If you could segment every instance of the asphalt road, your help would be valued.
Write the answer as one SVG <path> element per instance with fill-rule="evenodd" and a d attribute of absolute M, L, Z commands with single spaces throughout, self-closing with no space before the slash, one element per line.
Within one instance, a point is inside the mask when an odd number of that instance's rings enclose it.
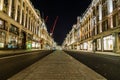
<path fill-rule="evenodd" d="M 79 52 L 65 51 L 66 52 L 70 55 L 78 60 L 92 69 L 103 76 L 109 80 L 120 80 L 120 56 L 114 56 L 102 54 L 96 54 L 90 53 L 92 54 L 84 52 Z"/>
<path fill-rule="evenodd" d="M 41 51 L 37 52 L 38 51 L 34 52 L 30 52 L 32 53 L 28 52 L 30 53 L 21 54 L 6 56 L 5 58 L 5 56 L 0 58 L 0 80 L 6 80 L 13 75 L 25 68 L 37 61 L 44 57 L 53 52 L 54 51 L 43 51 L 39 52 Z"/>

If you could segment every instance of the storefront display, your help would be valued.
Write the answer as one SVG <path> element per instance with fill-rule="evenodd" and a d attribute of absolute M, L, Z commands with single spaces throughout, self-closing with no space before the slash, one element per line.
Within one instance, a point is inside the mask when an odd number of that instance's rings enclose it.
<path fill-rule="evenodd" d="M 8 48 L 18 48 L 18 36 L 14 35 L 11 35 L 10 33 L 9 38 Z"/>
<path fill-rule="evenodd" d="M 104 50 L 113 50 L 113 46 L 114 38 L 111 34 L 110 36 L 104 37 L 103 40 Z"/>
<path fill-rule="evenodd" d="M 86 41 L 84 44 L 83 42 L 83 46 L 84 50 L 87 50 L 88 48 L 88 43 Z"/>
<path fill-rule="evenodd" d="M 1 31 L 0 32 L 0 48 L 4 48 L 5 42 L 5 36 L 6 36 L 5 32 Z"/>
<path fill-rule="evenodd" d="M 34 42 L 32 42 L 32 47 L 35 48 L 36 47 L 36 43 Z"/>
<path fill-rule="evenodd" d="M 83 44 L 80 44 L 80 50 L 83 50 Z"/>
<path fill-rule="evenodd" d="M 0 29 L 5 30 L 7 30 L 7 26 L 5 25 L 5 21 L 0 19 Z"/>
<path fill-rule="evenodd" d="M 101 50 L 101 39 L 97 39 L 97 50 Z"/>
<path fill-rule="evenodd" d="M 27 49 L 32 49 L 32 41 L 27 41 L 26 44 Z"/>
<path fill-rule="evenodd" d="M 93 50 L 92 41 L 88 41 L 88 50 L 91 51 Z"/>
<path fill-rule="evenodd" d="M 33 40 L 33 36 L 30 34 L 26 35 L 29 37 L 27 37 L 26 48 L 28 49 L 32 49 L 32 48 L 35 44 Z"/>

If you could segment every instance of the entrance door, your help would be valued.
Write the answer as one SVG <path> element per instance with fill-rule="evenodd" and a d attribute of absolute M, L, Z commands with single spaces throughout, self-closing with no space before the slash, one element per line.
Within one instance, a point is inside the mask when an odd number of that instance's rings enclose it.
<path fill-rule="evenodd" d="M 24 32 L 22 32 L 21 36 L 22 34 L 22 47 L 21 45 L 22 49 L 26 49 L 26 33 Z"/>

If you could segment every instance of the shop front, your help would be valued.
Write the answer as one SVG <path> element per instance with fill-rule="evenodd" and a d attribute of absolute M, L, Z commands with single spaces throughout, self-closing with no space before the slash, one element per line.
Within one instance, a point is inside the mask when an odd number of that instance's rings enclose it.
<path fill-rule="evenodd" d="M 102 50 L 102 46 L 101 39 L 100 37 L 98 40 L 97 38 L 97 51 L 101 51 Z"/>
<path fill-rule="evenodd" d="M 80 44 L 80 50 L 83 50 L 83 44 Z"/>
<path fill-rule="evenodd" d="M 26 43 L 26 48 L 28 49 L 32 49 L 32 41 L 30 40 L 29 39 Z"/>
<path fill-rule="evenodd" d="M 88 41 L 88 51 L 92 51 L 93 49 L 92 40 L 90 41 Z"/>
<path fill-rule="evenodd" d="M 37 49 L 41 47 L 39 38 L 33 37 L 32 46 L 32 48 Z"/>
<path fill-rule="evenodd" d="M 6 35 L 5 32 L 0 30 L 0 49 L 5 47 L 5 39 Z"/>
<path fill-rule="evenodd" d="M 5 26 L 5 21 L 4 21 L 0 19 L 0 49 L 6 48 L 5 47 L 6 38 L 6 34 L 5 29 L 6 31 Z"/>
<path fill-rule="evenodd" d="M 26 46 L 27 49 L 32 49 L 33 40 L 33 36 L 30 34 L 27 35 Z"/>
<path fill-rule="evenodd" d="M 13 34 L 11 34 L 9 35 L 8 48 L 11 49 L 18 48 L 18 36 Z"/>
<path fill-rule="evenodd" d="M 88 50 L 88 43 L 86 42 L 84 43 L 83 44 L 83 48 L 84 50 Z"/>
<path fill-rule="evenodd" d="M 26 49 L 26 34 L 23 30 L 21 33 L 21 37 L 20 44 L 18 45 L 20 45 L 22 49 Z M 29 43 L 29 42 L 28 41 L 28 43 Z"/>
<path fill-rule="evenodd" d="M 17 27 L 13 25 L 10 26 L 10 27 L 8 39 L 8 48 L 10 49 L 14 49 L 19 48 L 18 44 L 19 38 L 19 31 Z"/>
<path fill-rule="evenodd" d="M 103 38 L 103 47 L 104 51 L 113 51 L 114 41 L 114 36 L 110 35 Z"/>

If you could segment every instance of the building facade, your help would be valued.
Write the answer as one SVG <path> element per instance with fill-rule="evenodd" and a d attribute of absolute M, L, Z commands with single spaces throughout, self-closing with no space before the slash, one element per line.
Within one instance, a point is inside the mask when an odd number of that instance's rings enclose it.
<path fill-rule="evenodd" d="M 114 53 L 120 52 L 120 0 L 92 0 L 91 4 L 90 5 L 81 18 L 77 23 L 78 24 L 79 22 L 80 26 L 79 24 L 79 31 L 77 32 L 81 33 L 79 35 L 80 39 L 73 43 L 72 43 L 69 45 L 65 46 L 68 42 L 70 38 L 66 37 L 66 38 L 63 44 L 64 47 L 75 46 L 77 45 L 78 48 L 76 49 L 80 50 L 92 51 L 111 52 L 116 52 Z M 75 37 L 74 39 L 76 40 Z M 76 32 L 75 30 L 74 32 Z M 77 48 L 73 48 L 75 49 Z M 70 37 L 70 34 L 69 35 Z"/>
<path fill-rule="evenodd" d="M 34 48 L 41 49 L 41 35 L 42 37 L 41 31 L 43 30 L 42 28 L 42 24 L 45 22 L 41 19 L 40 12 L 34 8 L 29 0 L 0 0 L 0 49 L 17 49 L 15 48 L 20 49 L 32 49 Z"/>

